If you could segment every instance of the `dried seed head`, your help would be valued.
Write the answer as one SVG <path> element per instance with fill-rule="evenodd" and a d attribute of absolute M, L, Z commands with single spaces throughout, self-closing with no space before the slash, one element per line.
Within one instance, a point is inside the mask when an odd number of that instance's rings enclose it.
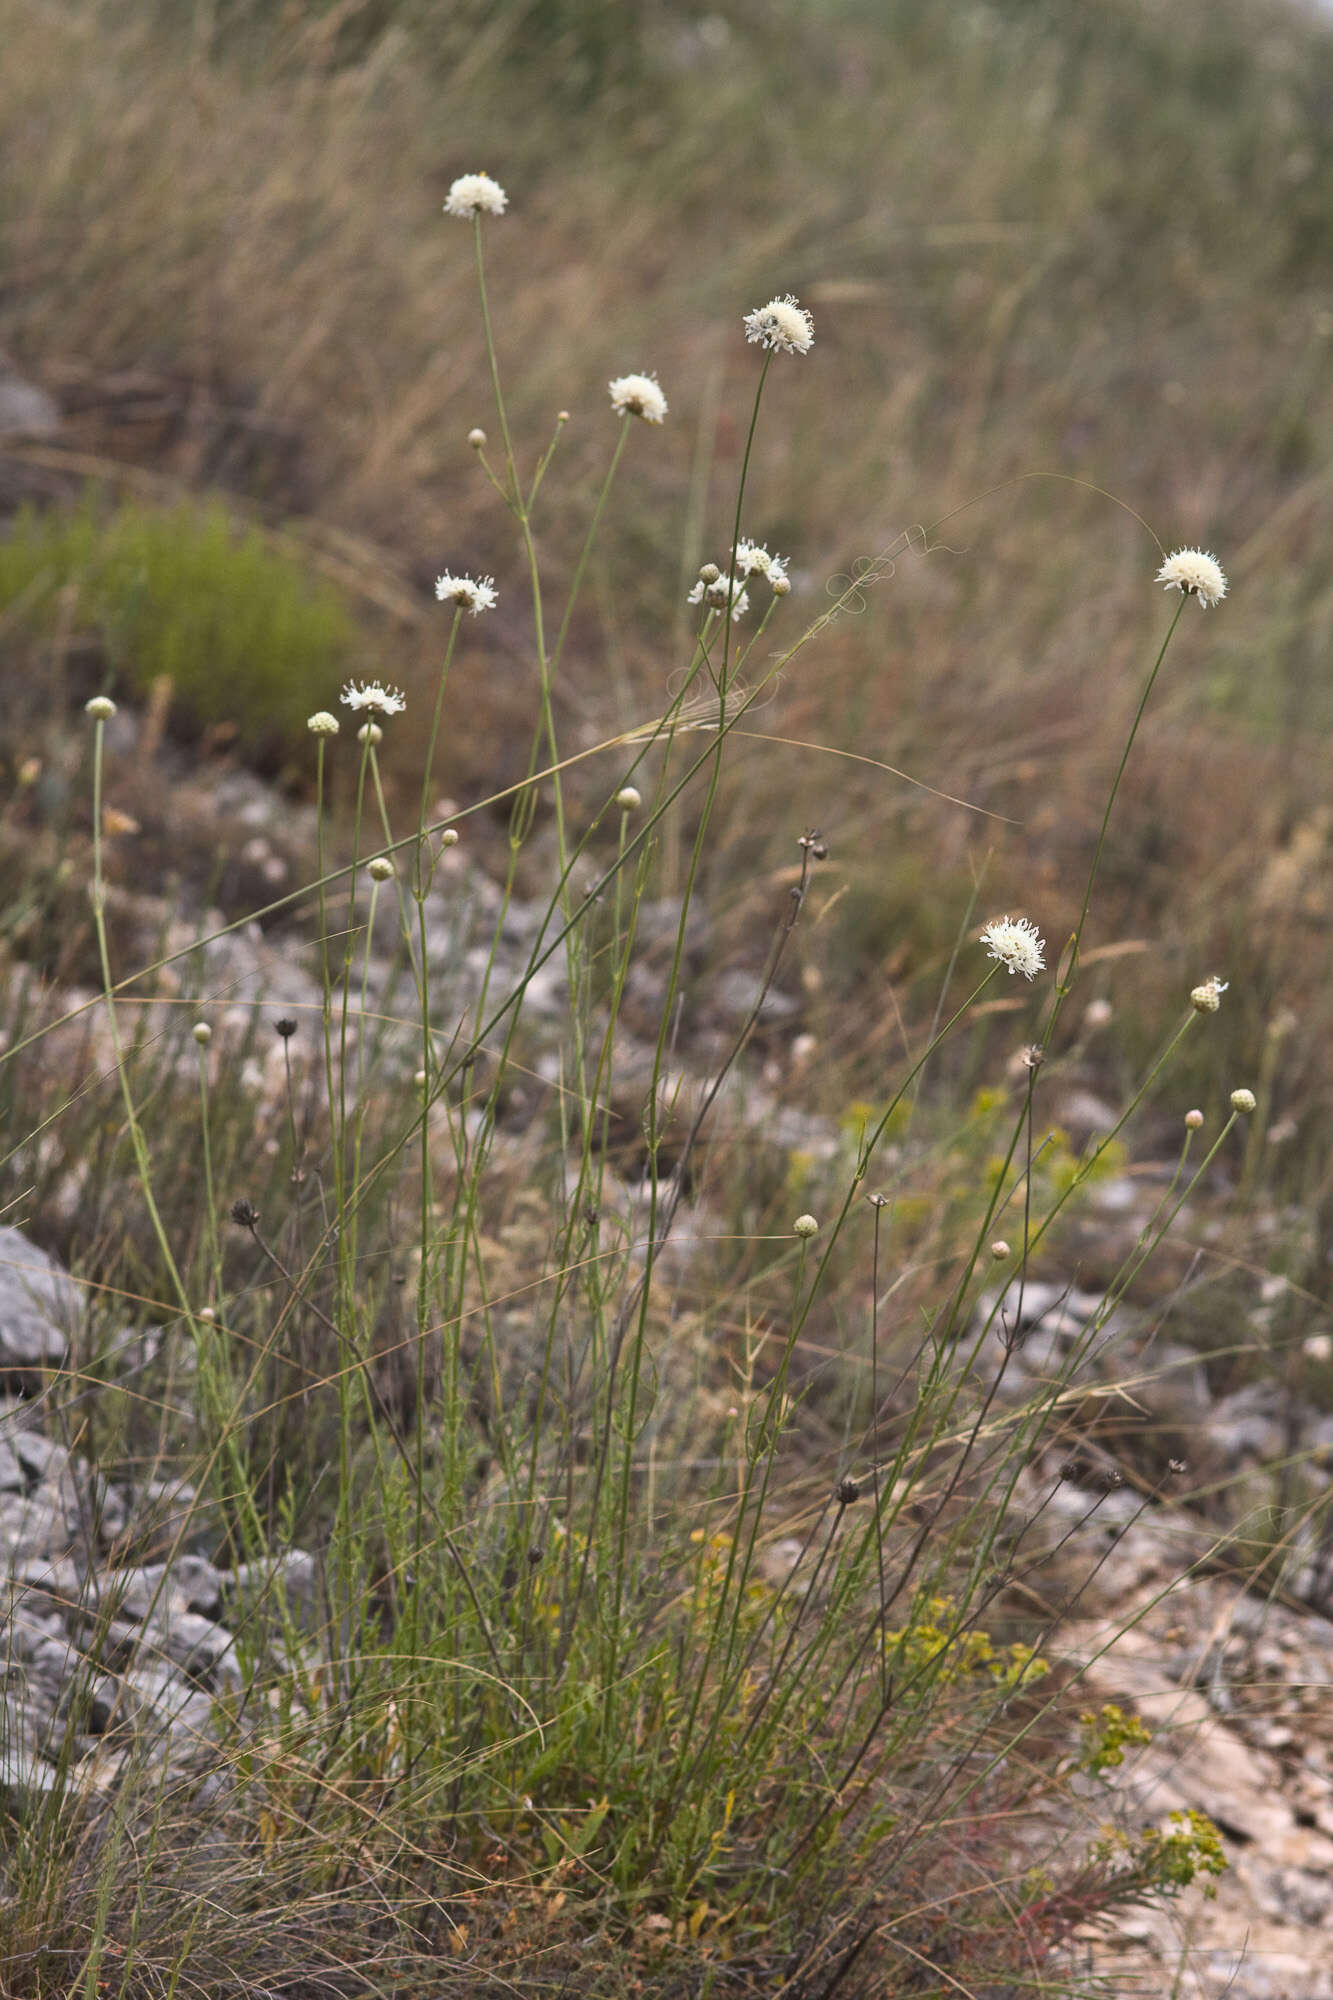
<path fill-rule="evenodd" d="M 861 1494 L 861 1487 L 855 1479 L 849 1476 L 845 1476 L 840 1480 L 836 1489 L 836 1498 L 840 1507 L 845 1508 L 857 1501 Z"/>
<path fill-rule="evenodd" d="M 284 1016 L 278 1018 L 274 1023 L 274 1030 L 278 1037 L 285 1042 L 295 1035 L 298 1025 L 295 1018 Z"/>
<path fill-rule="evenodd" d="M 239 1226 L 253 1229 L 260 1219 L 260 1211 L 247 1198 L 239 1198 L 232 1204 L 230 1212 L 231 1220 Z"/>

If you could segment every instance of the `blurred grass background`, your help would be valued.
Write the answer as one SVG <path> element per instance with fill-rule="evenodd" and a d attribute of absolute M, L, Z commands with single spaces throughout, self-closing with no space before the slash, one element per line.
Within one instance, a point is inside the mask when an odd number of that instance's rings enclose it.
<path fill-rule="evenodd" d="M 977 879 L 983 914 L 1019 904 L 1056 938 L 1071 925 L 1113 759 L 1169 608 L 1150 584 L 1162 544 L 1214 548 L 1233 582 L 1220 611 L 1186 616 L 1122 797 L 1081 991 L 1116 1005 L 1107 1059 L 1135 1070 L 1188 986 L 1214 969 L 1233 980 L 1225 1016 L 1187 1083 L 1214 1100 L 1255 1063 L 1264 1031 L 1290 1011 L 1272 1103 L 1290 1193 L 1327 1200 L 1317 1133 L 1328 1106 L 1330 878 L 1329 387 L 1333 340 L 1333 39 L 1315 18 L 1264 0 L 1023 0 L 623 6 L 604 0 L 475 0 L 38 6 L 1 0 L 0 166 L 10 193 L 0 225 L 0 346 L 60 400 L 67 422 L 38 497 L 73 504 L 86 469 L 132 468 L 159 505 L 220 493 L 241 520 L 297 532 L 316 586 L 336 585 L 363 623 L 364 665 L 425 694 L 443 641 L 430 581 L 441 567 L 496 573 L 502 609 L 467 634 L 454 685 L 469 727 L 451 743 L 450 789 L 469 797 L 520 775 L 532 674 L 512 528 L 463 441 L 489 413 L 466 230 L 439 215 L 452 177 L 483 165 L 509 189 L 510 213 L 489 231 L 490 285 L 520 451 L 533 457 L 568 408 L 561 476 L 590 502 L 613 439 L 604 384 L 625 369 L 657 369 L 672 405 L 664 432 L 636 438 L 561 675 L 559 723 L 570 748 L 655 711 L 681 652 L 684 590 L 699 560 L 722 553 L 754 368 L 739 316 L 775 291 L 794 290 L 816 315 L 809 362 L 775 369 L 752 473 L 745 529 L 793 559 L 788 629 L 823 608 L 827 581 L 888 550 L 895 565 L 790 673 L 734 767 L 706 892 L 737 938 L 772 921 L 771 875 L 804 823 L 821 826 L 832 856 L 807 955 L 805 1000 L 828 1064 L 900 1046 L 894 1015 L 930 1006 Z M 22 761 L 50 629 L 21 590 L 4 611 L 12 767 Z M 572 504 L 544 522 L 544 558 L 557 580 L 577 549 L 586 513 Z M 195 717 L 226 708 L 227 654 L 194 649 Z M 838 752 L 874 757 L 992 814 L 964 811 Z M 3 460 L 10 495 L 41 479 L 21 447 Z M 274 645 L 272 727 L 281 728 L 288 651 Z"/>

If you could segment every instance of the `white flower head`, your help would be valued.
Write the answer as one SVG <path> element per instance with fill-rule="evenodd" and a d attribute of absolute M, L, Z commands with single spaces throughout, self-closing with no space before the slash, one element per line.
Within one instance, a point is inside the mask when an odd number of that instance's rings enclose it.
<path fill-rule="evenodd" d="M 402 712 L 405 708 L 406 701 L 402 691 L 396 688 L 387 688 L 377 681 L 357 683 L 349 681 L 343 691 L 341 698 L 342 703 L 355 711 L 366 710 L 389 716 Z"/>
<path fill-rule="evenodd" d="M 786 559 L 769 553 L 766 547 L 742 539 L 736 546 L 734 553 L 737 572 L 741 577 L 762 576 L 774 587 L 787 581 Z"/>
<path fill-rule="evenodd" d="M 1220 602 L 1227 595 L 1227 580 L 1221 566 L 1212 554 L 1196 549 L 1182 549 L 1171 555 L 1164 563 L 1155 580 L 1168 589 L 1174 588 L 1186 595 L 1195 596 L 1202 607 L 1207 608 Z"/>
<path fill-rule="evenodd" d="M 704 602 L 714 611 L 726 611 L 729 594 L 731 598 L 731 616 L 733 623 L 745 616 L 750 607 L 748 594 L 737 578 L 730 580 L 724 575 L 719 575 L 710 581 L 700 578 L 689 592 L 687 602 L 696 605 Z"/>
<path fill-rule="evenodd" d="M 456 576 L 446 573 L 437 578 L 435 587 L 437 599 L 442 602 L 451 601 L 474 616 L 495 606 L 497 599 L 493 576 L 478 580 L 465 576 Z"/>
<path fill-rule="evenodd" d="M 668 411 L 667 399 L 655 376 L 647 374 L 631 374 L 611 380 L 609 387 L 612 410 L 619 415 L 631 414 L 639 417 L 646 422 L 660 425 Z"/>
<path fill-rule="evenodd" d="M 1020 973 L 1030 981 L 1044 968 L 1043 942 L 1035 926 L 1025 918 L 1006 917 L 994 920 L 982 930 L 980 940 L 992 958 L 1008 967 L 1010 974 Z"/>
<path fill-rule="evenodd" d="M 329 712 L 321 710 L 314 713 L 307 720 L 307 728 L 309 732 L 318 736 L 338 734 L 339 725 L 337 718 Z"/>
<path fill-rule="evenodd" d="M 794 296 L 789 294 L 774 299 L 744 317 L 747 342 L 759 342 L 764 348 L 789 353 L 806 354 L 814 339 L 813 321 L 809 312 L 798 305 Z"/>
<path fill-rule="evenodd" d="M 507 197 L 503 188 L 485 172 L 462 175 L 452 183 L 444 207 L 445 214 L 463 219 L 470 219 L 481 212 L 499 216 L 507 207 Z"/>

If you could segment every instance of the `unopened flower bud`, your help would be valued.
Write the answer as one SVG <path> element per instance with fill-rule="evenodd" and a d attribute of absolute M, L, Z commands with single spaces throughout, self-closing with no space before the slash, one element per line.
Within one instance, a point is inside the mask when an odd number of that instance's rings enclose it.
<path fill-rule="evenodd" d="M 209 1024 L 201 1021 L 194 1025 L 191 1032 L 194 1041 L 201 1047 L 207 1047 L 211 1041 L 213 1032 Z"/>
<path fill-rule="evenodd" d="M 616 795 L 615 802 L 623 811 L 628 812 L 636 811 L 642 804 L 642 796 L 638 789 L 631 785 L 626 785 Z"/>
<path fill-rule="evenodd" d="M 387 856 L 377 856 L 368 863 L 368 872 L 373 881 L 379 882 L 386 881 L 394 876 L 395 871 L 393 862 Z"/>
<path fill-rule="evenodd" d="M 1228 983 L 1213 975 L 1208 981 L 1193 989 L 1190 995 L 1190 1002 L 1195 1011 L 1202 1013 L 1215 1013 L 1219 1010 L 1221 997 L 1228 987 Z"/>
<path fill-rule="evenodd" d="M 372 746 L 378 745 L 382 740 L 384 734 L 379 724 L 369 722 L 362 725 L 357 732 L 357 741 L 364 743 L 368 743 Z"/>
<path fill-rule="evenodd" d="M 1233 1110 L 1241 1114 L 1252 1114 L 1256 1108 L 1256 1099 L 1253 1092 L 1245 1088 L 1239 1088 L 1232 1091 L 1230 1098 L 1230 1103 Z"/>
<path fill-rule="evenodd" d="M 107 721 L 114 717 L 117 712 L 116 704 L 108 696 L 95 696 L 85 704 L 85 711 L 94 721 Z"/>
<path fill-rule="evenodd" d="M 996 1239 L 990 1245 L 991 1258 L 998 1262 L 1005 1260 L 1011 1255 L 1011 1245 L 1003 1239 Z"/>
<path fill-rule="evenodd" d="M 460 837 L 456 827 L 447 827 L 440 832 L 440 843 L 442 848 L 451 848 L 457 845 Z"/>
<path fill-rule="evenodd" d="M 706 584 L 712 584 L 717 582 L 721 576 L 721 572 L 718 566 L 711 562 L 703 564 L 699 572 L 700 580 Z"/>
<path fill-rule="evenodd" d="M 818 1232 L 819 1224 L 813 1215 L 806 1213 L 797 1217 L 792 1226 L 793 1233 L 799 1238 L 807 1240 L 814 1237 Z"/>
<path fill-rule="evenodd" d="M 1201 1110 L 1194 1108 L 1186 1113 L 1184 1122 L 1188 1131 L 1195 1131 L 1201 1129 L 1205 1121 Z"/>
<path fill-rule="evenodd" d="M 479 427 L 474 427 L 468 432 L 467 441 L 472 450 L 479 451 L 485 448 L 487 441 L 487 433 Z"/>

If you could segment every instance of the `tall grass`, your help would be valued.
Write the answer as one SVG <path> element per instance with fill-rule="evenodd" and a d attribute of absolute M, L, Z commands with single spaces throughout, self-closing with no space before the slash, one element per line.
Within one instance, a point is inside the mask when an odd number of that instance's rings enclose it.
<path fill-rule="evenodd" d="M 762 1196 L 712 1137 L 731 1109 L 820 899 L 827 840 L 790 813 L 753 830 L 770 944 L 725 1033 L 682 1032 L 712 992 L 694 973 L 694 905 L 713 867 L 737 750 L 777 686 L 812 675 L 849 616 L 890 582 L 894 558 L 836 583 L 814 617 L 771 557 L 732 564 L 745 535 L 800 546 L 763 472 L 800 423 L 812 362 L 760 312 L 719 332 L 742 379 L 733 485 L 674 660 L 664 644 L 654 703 L 590 745 L 569 729 L 567 664 L 629 489 L 646 481 L 671 429 L 613 410 L 574 535 L 563 416 L 532 454 L 512 413 L 503 287 L 488 287 L 488 256 L 516 216 L 441 223 L 471 242 L 492 408 L 468 461 L 511 525 L 497 581 L 446 575 L 437 686 L 427 695 L 360 678 L 311 723 L 319 876 L 292 897 L 314 918 L 311 1008 L 279 1022 L 269 1089 L 237 1087 L 237 1041 L 187 944 L 177 1005 L 142 1006 L 146 969 L 114 962 L 104 824 L 111 700 L 91 701 L 91 895 L 101 977 L 94 1115 L 116 1133 L 107 1163 L 148 1223 L 137 1252 L 164 1343 L 140 1379 L 94 1346 L 50 1390 L 77 1425 L 93 1389 L 125 1454 L 189 1484 L 173 1547 L 206 1549 L 228 1572 L 242 1677 L 215 1700 L 212 1741 L 168 1774 L 131 1755 L 100 1789 L 71 1729 L 51 1792 L 15 1807 L 0 1964 L 14 1994 L 213 1990 L 475 1990 L 902 1995 L 1007 1981 L 1075 1991 L 1070 1944 L 1081 1926 L 1222 1868 L 1217 1832 L 1198 1815 L 1143 1834 L 1098 1832 L 1097 1788 L 1134 1732 L 1113 1710 L 1077 1725 L 1054 1614 L 1034 1617 L 1020 1588 L 1050 1550 L 1042 1518 L 1061 1484 L 1073 1378 L 1181 1208 L 1242 1145 L 1243 1098 L 1199 1135 L 1180 1109 L 1180 1053 L 1212 1028 L 1213 998 L 1179 994 L 1110 1131 L 1080 1154 L 1045 1138 L 1044 1079 L 1071 1050 L 1098 885 L 1128 827 L 1135 741 L 1166 659 L 1229 616 L 1154 589 L 1162 548 L 1137 524 L 1138 693 L 1063 925 L 1046 926 L 1040 882 L 1022 900 L 1050 937 L 1045 967 L 1034 931 L 997 917 L 988 887 L 956 902 L 930 1026 L 899 1049 L 865 1035 L 856 1108 L 808 1090 L 839 1139 L 820 1168 L 791 1146 L 786 1179 Z M 1177 1168 L 1065 1362 L 1015 1400 L 1008 1392 L 1035 1255 L 1107 1164 L 1130 1120 L 1158 1107 L 1180 1134 Z M 511 785 L 439 815 L 434 756 L 469 711 L 457 667 L 474 621 L 527 625 L 528 725 Z M 903 1255 L 914 1228 L 911 1135 L 939 1066 L 987 1084 L 985 1140 L 939 1175 L 927 1259 Z M 459 977 L 465 848 L 484 809 L 504 815 L 508 868 Z M 1016 1079 L 997 1079 L 989 1033 L 997 1002 L 1029 1038 Z M 1097 1494 L 1056 1541 L 1095 1576 Z M 10 1035 L 11 1072 L 69 1024 L 35 1020 Z M 324 809 L 335 759 L 353 804 L 345 827 Z M 427 745 L 408 786 L 390 782 L 410 731 Z M 734 1244 L 707 1219 L 724 1200 L 747 1217 Z M 1082 521 L 1065 524 L 1065 568 L 1080 573 Z M 570 554 L 548 573 L 543 537 L 554 520 Z M 170 1167 L 184 1143 L 202 1164 L 185 1190 Z M 1086 1838 L 1067 1821 L 1093 1791 Z M 298 1591 L 292 1542 L 314 1557 Z"/>

